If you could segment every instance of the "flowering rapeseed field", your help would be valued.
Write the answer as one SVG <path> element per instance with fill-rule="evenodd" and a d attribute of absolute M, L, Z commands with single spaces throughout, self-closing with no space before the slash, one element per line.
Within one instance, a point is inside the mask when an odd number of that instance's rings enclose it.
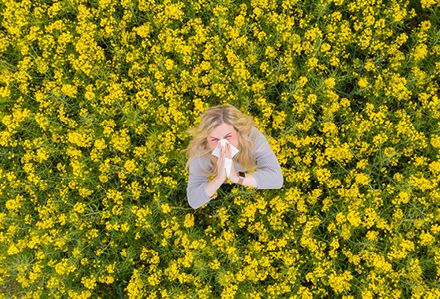
<path fill-rule="evenodd" d="M 320 0 L 316 1 L 280 0 L 218 1 L 88 0 L 32 1 L 0 0 L 0 296 L 23 298 L 53 297 L 72 298 L 126 297 L 131 298 L 440 298 L 439 198 L 440 162 L 439 100 L 440 38 L 438 0 Z M 228 102 L 253 115 L 257 123 L 265 132 L 283 170 L 285 184 L 281 190 L 255 190 L 237 185 L 197 211 L 189 207 L 186 196 L 187 173 L 183 151 L 189 141 L 188 128 L 196 125 L 205 107 Z"/>

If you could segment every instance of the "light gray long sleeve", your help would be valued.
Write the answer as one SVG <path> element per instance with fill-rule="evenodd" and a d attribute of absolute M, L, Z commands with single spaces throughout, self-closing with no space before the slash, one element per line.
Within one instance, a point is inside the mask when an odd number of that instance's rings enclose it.
<path fill-rule="evenodd" d="M 197 209 L 204 204 L 210 201 L 211 198 L 206 194 L 205 188 L 208 183 L 208 178 L 206 174 L 204 174 L 203 169 L 207 169 L 209 158 L 207 163 L 205 160 L 200 157 L 192 159 L 189 165 L 189 176 L 187 190 L 187 195 L 189 204 L 193 209 Z"/>
<path fill-rule="evenodd" d="M 256 149 L 256 156 L 257 170 L 251 174 L 255 179 L 257 183 L 257 189 L 280 189 L 283 185 L 284 180 L 279 162 L 271 148 L 269 142 L 263 134 L 257 130 Z"/>
<path fill-rule="evenodd" d="M 252 133 L 255 137 L 256 160 L 257 166 L 257 170 L 251 174 L 255 179 L 257 183 L 257 189 L 280 189 L 283 184 L 283 177 L 279 163 L 266 138 L 256 127 L 252 127 Z M 208 182 L 208 177 L 203 171 L 204 169 L 208 169 L 210 161 L 209 157 L 197 157 L 192 160 L 189 165 L 189 176 L 187 190 L 187 194 L 189 205 L 195 210 L 212 199 L 206 194 L 205 187 Z M 234 166 L 237 171 L 242 170 L 239 164 L 234 160 Z"/>

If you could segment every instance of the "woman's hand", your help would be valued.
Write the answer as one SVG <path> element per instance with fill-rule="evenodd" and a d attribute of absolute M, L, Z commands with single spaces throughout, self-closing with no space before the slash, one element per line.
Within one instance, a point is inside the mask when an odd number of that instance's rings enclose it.
<path fill-rule="evenodd" d="M 232 160 L 231 166 L 229 179 L 234 183 L 238 183 L 239 179 L 238 175 L 235 169 L 235 167 L 233 162 Z M 227 155 L 228 157 L 228 153 L 230 158 L 230 152 L 228 147 Z M 228 145 L 229 147 L 229 144 Z"/>
<path fill-rule="evenodd" d="M 229 179 L 234 183 L 238 183 L 239 179 L 239 178 L 236 171 L 235 172 L 235 167 L 233 161 L 232 161 L 231 166 Z M 226 149 L 225 156 L 232 160 L 231 153 L 230 149 L 230 145 L 228 144 L 227 143 Z"/>

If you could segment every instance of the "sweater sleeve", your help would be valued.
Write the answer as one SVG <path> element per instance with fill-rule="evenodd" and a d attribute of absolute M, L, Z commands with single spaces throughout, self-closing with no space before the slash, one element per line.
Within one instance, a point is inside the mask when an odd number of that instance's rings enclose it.
<path fill-rule="evenodd" d="M 257 183 L 257 189 L 278 189 L 282 188 L 283 184 L 283 177 L 280 165 L 274 153 L 271 148 L 269 143 L 266 137 L 262 133 L 258 131 L 257 133 L 256 146 L 256 154 L 257 170 L 251 174 L 255 179 Z"/>
<path fill-rule="evenodd" d="M 212 199 L 206 194 L 205 188 L 208 182 L 208 178 L 206 174 L 204 174 L 202 166 L 201 159 L 199 158 L 195 158 L 190 162 L 189 167 L 189 176 L 187 188 L 187 196 L 189 204 L 194 210 L 200 207 L 204 204 L 208 202 Z"/>

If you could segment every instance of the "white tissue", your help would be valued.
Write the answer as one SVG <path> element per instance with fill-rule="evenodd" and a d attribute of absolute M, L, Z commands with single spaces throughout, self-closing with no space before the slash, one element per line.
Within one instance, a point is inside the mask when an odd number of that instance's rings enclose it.
<path fill-rule="evenodd" d="M 225 139 L 220 139 L 218 145 L 211 154 L 217 157 L 221 156 L 220 155 L 220 146 L 225 147 L 227 143 L 230 145 L 231 159 L 226 157 L 225 158 L 225 168 L 227 176 L 230 180 L 230 174 L 232 166 L 232 160 L 231 158 L 234 157 L 239 151 L 237 148 L 228 141 Z"/>

